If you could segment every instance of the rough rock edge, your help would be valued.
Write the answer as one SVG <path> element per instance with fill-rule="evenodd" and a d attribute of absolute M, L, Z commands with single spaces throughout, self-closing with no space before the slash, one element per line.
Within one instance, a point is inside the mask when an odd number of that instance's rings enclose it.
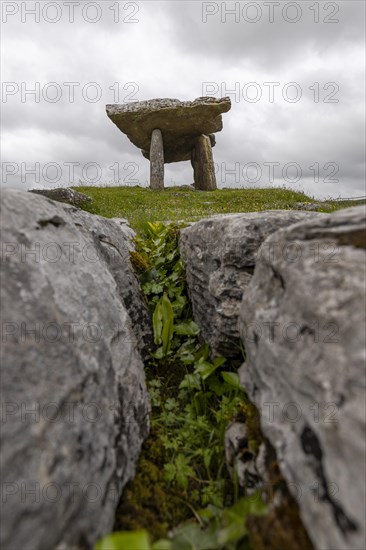
<path fill-rule="evenodd" d="M 32 189 L 28 192 L 44 196 L 52 200 L 72 205 L 77 207 L 81 207 L 86 204 L 92 202 L 92 198 L 80 192 L 70 188 L 58 188 L 54 189 Z"/>
<path fill-rule="evenodd" d="M 214 114 L 227 112 L 231 107 L 231 101 L 229 97 L 220 98 L 206 97 L 201 97 L 191 101 L 181 101 L 177 99 L 165 98 L 160 98 L 143 101 L 134 102 L 122 104 L 107 104 L 106 109 L 108 116 L 112 116 L 127 113 L 149 113 L 154 110 L 175 109 L 179 108 L 188 109 L 193 109 L 199 106 L 204 106 L 217 107 L 217 113 Z"/>
<path fill-rule="evenodd" d="M 303 219 L 327 216 L 326 214 L 285 210 L 267 210 L 269 211 L 230 214 L 221 214 L 206 218 L 192 224 L 181 232 L 180 245 L 181 254 L 186 266 L 187 284 L 195 319 L 201 329 L 203 337 L 210 345 L 214 354 L 241 360 L 242 356 L 238 323 L 241 299 L 254 271 L 258 249 L 265 239 L 281 227 L 292 225 Z M 257 225 L 263 224 L 259 238 Z M 235 225 L 235 235 L 230 233 Z M 243 237 L 239 234 L 242 227 Z"/>
<path fill-rule="evenodd" d="M 334 451 L 343 457 L 344 449 L 330 440 L 330 428 L 314 422 L 308 410 L 303 383 L 300 378 L 295 387 L 291 375 L 284 385 L 284 380 L 278 382 L 278 393 L 274 395 L 275 379 L 269 385 L 262 370 L 265 365 L 265 357 L 259 353 L 260 341 L 253 348 L 253 341 L 244 330 L 242 337 L 248 353 L 247 362 L 240 369 L 241 382 L 251 399 L 259 409 L 263 410 L 264 403 L 293 402 L 302 404 L 301 428 L 288 428 L 278 418 L 276 422 L 267 419 L 261 423 L 263 432 L 276 447 L 281 471 L 296 494 L 299 470 L 304 472 L 303 481 L 316 478 L 321 496 L 311 502 L 303 493 L 303 499 L 299 501 L 302 517 L 315 546 L 321 548 L 325 545 L 340 550 L 347 548 L 363 548 L 365 544 L 365 533 L 359 531 L 362 522 L 358 504 L 350 501 L 349 489 L 351 481 L 342 484 L 339 474 L 339 466 L 328 454 Z M 348 261 L 354 260 L 357 274 L 357 264 L 365 266 L 366 256 L 356 250 L 366 247 L 366 206 L 348 208 L 311 222 L 302 222 L 280 230 L 266 240 L 267 245 L 274 241 L 286 243 L 295 242 L 304 252 L 314 244 L 337 245 L 339 262 L 335 264 L 334 273 L 338 273 L 339 285 L 335 298 L 342 289 L 342 256 L 344 271 Z M 290 268 L 282 263 L 279 255 L 270 261 L 267 255 L 263 255 L 258 263 L 254 276 L 244 295 L 241 311 L 242 325 L 261 321 L 280 321 L 280 315 L 285 315 L 288 286 L 294 284 L 295 270 L 292 274 Z M 361 404 L 359 392 L 354 388 L 352 392 L 347 377 L 342 386 L 342 395 L 336 396 L 338 384 L 319 378 L 322 373 L 318 373 L 318 383 L 324 384 L 323 394 L 328 395 L 331 402 L 337 404 L 343 416 L 343 422 L 336 429 L 344 431 L 353 419 L 354 429 L 358 426 L 360 413 L 356 414 L 355 407 Z M 288 459 L 288 447 L 296 448 L 305 455 L 303 463 L 291 464 Z M 271 295 L 271 305 L 265 303 L 266 284 L 265 275 L 268 281 L 271 277 L 277 282 L 276 289 Z M 358 310 L 361 314 L 358 322 L 353 323 L 354 330 L 360 332 L 359 345 L 364 334 L 361 305 L 363 297 L 351 313 Z M 329 487 L 335 479 L 338 485 L 338 496 L 334 497 Z M 336 370 L 339 356 L 342 352 L 342 342 L 337 356 L 328 377 Z M 278 344 L 273 346 L 273 357 L 282 356 Z M 326 310 L 322 312 L 321 305 L 318 315 L 329 321 Z M 256 291 L 260 302 L 259 308 L 254 306 Z M 318 400 L 322 393 L 319 385 L 319 395 L 313 398 Z M 358 384 L 361 392 L 362 380 L 357 380 Z M 309 297 L 314 288 L 308 288 Z M 277 372 L 274 363 L 271 372 Z M 347 409 L 349 418 L 344 417 Z M 359 445 L 356 452 L 362 452 Z M 352 357 L 347 357 L 348 361 L 352 362 Z M 362 279 L 360 273 L 359 288 Z M 299 391 L 296 398 L 296 386 Z M 323 357 L 320 351 L 319 360 Z M 298 353 L 304 352 L 304 347 Z M 344 467 L 349 468 L 348 462 Z"/>
<path fill-rule="evenodd" d="M 146 415 L 148 404 L 143 378 L 143 365 L 129 336 L 131 329 L 131 322 L 126 311 L 115 296 L 116 309 L 108 320 L 118 319 L 123 325 L 121 336 L 128 336 L 129 339 L 117 341 L 120 334 L 115 334 L 109 343 L 110 351 L 108 362 L 104 368 L 95 370 L 94 366 L 86 368 L 85 372 L 88 378 L 83 377 L 82 369 L 78 365 L 82 362 L 87 366 L 89 362 L 85 362 L 85 343 L 81 349 L 79 359 L 75 355 L 76 351 L 69 348 L 76 375 L 75 386 L 65 384 L 65 389 L 70 388 L 77 398 L 78 391 L 87 403 L 89 398 L 98 395 L 99 403 L 102 407 L 112 400 L 115 408 L 105 413 L 107 420 L 103 420 L 104 425 L 108 419 L 106 438 L 114 433 L 115 446 L 108 455 L 107 465 L 102 459 L 102 448 L 94 459 L 89 458 L 89 462 L 94 460 L 94 469 L 101 473 L 100 482 L 105 489 L 103 508 L 99 514 L 99 521 L 95 523 L 94 528 L 88 527 L 88 511 L 96 514 L 86 505 L 79 502 L 81 496 L 77 495 L 77 503 L 73 500 L 69 502 L 66 508 L 64 500 L 57 509 L 62 515 L 61 521 L 50 530 L 47 521 L 42 525 L 42 529 L 32 543 L 31 529 L 33 509 L 26 508 L 23 523 L 14 528 L 17 533 L 6 533 L 7 541 L 23 540 L 22 548 L 26 539 L 30 542 L 29 548 L 35 548 L 35 540 L 38 540 L 37 547 L 50 547 L 46 541 L 53 540 L 52 544 L 60 547 L 91 548 L 95 538 L 111 530 L 114 520 L 113 508 L 117 505 L 115 490 L 119 495 L 123 486 L 133 475 L 140 443 L 147 435 L 148 420 Z M 24 192 L 9 190 L 4 190 L 2 194 L 3 206 L 9 204 L 7 223 L 4 216 L 4 230 L 3 235 L 7 243 L 14 244 L 18 242 L 29 247 L 39 231 L 39 244 L 57 241 L 55 232 L 62 231 L 64 227 L 68 225 L 68 235 L 72 234 L 72 226 L 82 226 L 78 229 L 80 244 L 88 243 L 97 244 L 92 232 L 79 222 L 83 220 L 83 215 L 73 207 L 67 207 L 56 204 L 47 198 L 26 196 Z M 59 460 L 64 452 L 61 445 L 58 451 L 49 447 L 49 455 L 44 456 L 45 463 L 40 471 L 41 475 L 46 475 L 46 481 L 49 472 L 58 471 L 57 481 L 66 480 L 74 473 L 70 469 L 64 472 L 60 478 L 61 469 L 70 464 L 70 457 L 66 454 L 63 462 Z M 33 276 L 40 272 L 35 260 L 32 270 L 24 270 L 23 262 L 20 257 L 10 257 L 8 267 L 15 275 L 19 272 L 28 274 L 27 284 L 20 299 L 28 299 L 28 305 L 35 302 L 36 296 L 32 290 L 33 286 L 36 282 Z M 19 462 L 12 474 L 11 481 L 19 473 L 22 480 L 32 475 L 35 464 L 34 459 L 29 452 L 28 461 L 22 447 L 19 452 L 14 455 Z M 45 385 L 44 372 L 41 384 L 34 397 L 35 403 L 43 401 L 43 391 L 47 390 L 46 400 L 54 395 L 58 399 L 64 399 L 58 390 L 57 371 L 53 373 L 53 387 L 50 379 Z M 30 369 L 36 369 L 37 363 L 32 362 L 29 353 L 38 353 L 37 347 L 27 346 L 27 355 L 23 356 L 21 347 L 15 343 L 11 347 L 14 352 L 14 361 L 20 361 L 23 368 L 28 364 L 22 360 L 27 358 Z M 102 389 L 94 388 L 88 377 L 94 373 L 105 383 L 112 374 L 115 385 L 108 390 L 107 386 Z M 106 265 L 104 272 L 106 276 L 105 284 L 113 291 L 115 287 L 115 282 Z M 62 426 L 58 423 L 52 423 L 48 430 L 55 438 L 55 444 Z M 132 351 L 123 363 L 119 358 L 118 347 L 123 345 L 123 341 L 127 342 L 125 355 Z M 17 450 L 9 446 L 4 448 L 2 458 L 12 465 L 14 462 L 8 454 Z M 56 314 L 53 309 L 47 309 L 49 304 L 45 300 L 43 304 L 47 315 L 41 318 L 47 321 Z M 47 426 L 42 423 L 33 428 L 28 436 L 37 438 L 37 432 L 45 430 Z M 43 274 L 42 280 L 47 289 L 51 288 L 48 276 L 55 271 L 47 269 Z M 45 508 L 43 503 L 43 516 L 55 517 L 51 510 L 52 504 Z M 10 304 L 8 309 L 9 319 L 18 319 L 20 312 L 13 312 Z M 18 396 L 16 384 L 11 384 L 8 389 L 11 390 L 10 398 Z M 23 320 L 32 318 L 32 309 L 28 307 L 24 312 Z M 78 480 L 83 482 L 87 473 L 81 465 Z M 9 291 L 13 292 L 17 285 L 17 276 L 11 278 L 11 286 Z M 118 450 L 121 445 L 126 452 L 126 441 L 131 445 L 128 449 L 130 454 L 124 452 L 122 457 Z M 73 509 L 78 512 L 78 525 L 74 525 L 74 517 L 69 511 Z M 22 200 L 28 215 L 28 220 L 21 218 L 22 210 Z M 100 360 L 105 362 L 100 354 L 101 349 L 98 345 L 98 356 L 91 358 L 93 362 Z M 18 445 L 21 432 L 17 436 L 13 428 L 9 426 L 11 437 L 18 437 Z M 63 317 L 61 308 L 59 315 L 61 320 L 67 321 L 67 311 Z M 10 377 L 16 375 L 15 369 L 7 369 Z M 55 300 L 56 306 L 62 297 L 62 289 Z M 90 441 L 91 432 L 90 428 L 84 432 Z M 32 449 L 42 453 L 37 443 Z M 130 373 L 128 378 L 128 370 L 130 364 L 135 366 Z M 80 319 L 87 319 L 81 308 Z M 141 419 L 141 424 L 136 431 L 136 421 Z M 62 288 L 67 288 L 67 280 L 63 280 Z M 12 427 L 19 429 L 23 428 L 22 423 Z M 63 267 L 59 265 L 57 271 L 58 277 Z M 91 449 L 83 448 L 84 456 Z M 32 237 L 28 239 L 27 232 L 27 226 Z M 52 362 L 51 356 L 52 346 L 51 344 L 49 361 Z M 55 531 L 56 527 L 62 528 L 62 532 Z M 70 312 L 76 311 L 72 304 Z M 118 408 L 116 397 L 120 396 Z M 30 370 L 30 380 L 34 376 Z M 73 217 L 76 211 L 78 214 L 77 218 Z M 100 265 L 99 270 L 102 274 L 103 270 Z M 29 291 L 33 293 L 31 301 Z M 79 317 L 70 317 L 75 321 Z M 93 219 L 97 226 L 98 220 Z M 5 260 L 2 267 L 6 268 Z M 1 511 L 6 513 L 4 506 Z M 115 468 L 110 472 L 115 462 Z M 5 355 L 5 348 L 1 350 Z M 1 363 L 5 367 L 5 360 Z M 15 206 L 12 208 L 12 199 Z M 60 378 L 63 369 L 60 369 Z M 103 468 L 105 468 L 103 480 Z M 34 476 L 28 479 L 36 479 Z M 61 356 L 57 357 L 58 362 Z M 74 435 L 70 435 L 71 440 Z M 21 466 L 21 470 L 16 469 Z M 71 273 L 75 271 L 74 267 Z"/>

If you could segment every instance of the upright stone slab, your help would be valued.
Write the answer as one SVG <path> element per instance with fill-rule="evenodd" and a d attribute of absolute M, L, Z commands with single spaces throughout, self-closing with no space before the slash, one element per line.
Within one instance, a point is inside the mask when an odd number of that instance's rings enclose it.
<path fill-rule="evenodd" d="M 201 135 L 196 141 L 195 146 L 192 152 L 192 163 L 194 171 L 194 187 L 199 190 L 209 191 L 217 189 L 215 172 L 212 153 L 211 141 L 209 137 L 205 135 Z"/>
<path fill-rule="evenodd" d="M 163 139 L 161 131 L 159 129 L 155 129 L 152 133 L 151 139 L 150 154 L 150 187 L 156 190 L 160 190 L 164 188 L 164 156 Z"/>

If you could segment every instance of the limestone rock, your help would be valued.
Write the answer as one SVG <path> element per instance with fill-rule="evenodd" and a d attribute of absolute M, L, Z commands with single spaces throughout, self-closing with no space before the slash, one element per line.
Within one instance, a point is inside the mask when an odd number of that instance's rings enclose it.
<path fill-rule="evenodd" d="M 260 431 L 256 434 L 255 446 L 253 439 L 253 426 L 252 421 L 245 418 L 238 417 L 228 427 L 225 433 L 225 458 L 230 475 L 241 488 L 245 496 L 249 496 L 259 492 L 263 501 L 267 503 L 267 512 L 265 516 L 255 516 L 244 518 L 249 532 L 250 548 L 256 549 L 307 550 L 315 550 L 301 521 L 298 504 L 290 493 L 285 480 L 279 470 L 275 451 L 269 441 L 263 437 Z"/>
<path fill-rule="evenodd" d="M 77 207 L 80 207 L 88 203 L 92 202 L 92 198 L 84 194 L 74 190 L 70 188 L 58 188 L 54 189 L 33 189 L 29 191 L 33 193 L 39 194 L 56 201 L 65 203 L 70 204 Z"/>
<path fill-rule="evenodd" d="M 153 333 L 151 317 L 148 311 L 145 299 L 141 291 L 140 284 L 131 264 L 129 252 L 135 249 L 132 239 L 135 237 L 135 233 L 128 224 L 126 219 L 109 219 L 91 214 L 84 210 L 67 210 L 72 216 L 76 226 L 81 226 L 88 230 L 97 243 L 96 257 L 105 261 L 116 282 L 118 295 L 123 302 L 131 319 L 135 342 L 142 357 L 147 360 L 150 356 L 149 352 L 153 347 Z M 91 254 L 91 261 L 95 260 Z"/>
<path fill-rule="evenodd" d="M 252 276 L 259 247 L 267 237 L 281 227 L 287 226 L 302 220 L 325 215 L 304 212 L 284 211 L 268 211 L 264 212 L 223 215 L 201 220 L 182 231 L 180 245 L 181 253 L 186 265 L 187 282 L 195 319 L 201 329 L 204 338 L 211 346 L 214 352 L 228 357 L 241 357 L 241 350 L 238 323 L 239 309 L 244 291 Z"/>
<path fill-rule="evenodd" d="M 248 359 L 241 369 L 241 380 L 250 398 L 261 412 L 262 431 L 275 447 L 280 468 L 299 504 L 303 521 L 316 548 L 338 550 L 366 548 L 364 514 L 365 496 L 365 347 L 366 331 L 365 308 L 366 224 L 365 206 L 343 210 L 281 229 L 267 239 L 259 252 L 254 275 L 245 291 L 240 311 L 240 329 Z"/>
<path fill-rule="evenodd" d="M 187 160 L 191 160 L 191 152 L 195 144 L 196 138 L 203 134 L 209 135 L 222 130 L 222 119 L 221 114 L 230 110 L 231 106 L 230 97 L 218 99 L 210 97 L 204 97 L 191 101 L 180 101 L 176 99 L 156 99 L 145 101 L 122 104 L 106 105 L 107 114 L 117 126 L 130 140 L 133 144 L 141 149 L 144 156 L 149 159 L 152 131 L 159 128 L 163 134 L 164 150 L 164 161 L 168 163 Z M 215 138 L 210 137 L 212 146 Z"/>
<path fill-rule="evenodd" d="M 248 439 L 248 430 L 245 422 L 234 421 L 230 423 L 225 432 L 225 458 L 227 467 L 232 478 L 235 478 L 241 487 L 245 488 L 246 494 L 251 494 L 258 489 L 263 487 L 264 482 L 269 482 L 265 466 L 265 442 L 261 443 L 257 454 L 251 451 Z"/>
<path fill-rule="evenodd" d="M 329 208 L 330 205 L 327 203 L 322 203 L 316 202 L 318 203 L 310 202 L 296 202 L 295 205 L 296 209 L 300 210 L 311 211 L 317 211 L 321 210 L 325 208 Z"/>
<path fill-rule="evenodd" d="M 174 190 L 181 191 L 194 191 L 196 190 L 194 186 L 194 184 L 190 184 L 192 185 L 184 185 L 174 186 Z"/>
<path fill-rule="evenodd" d="M 154 129 L 151 136 L 150 153 L 150 187 L 156 190 L 160 190 L 164 189 L 164 151 L 163 138 L 162 133 L 160 129 Z"/>
<path fill-rule="evenodd" d="M 129 250 L 135 250 L 135 245 L 134 247 L 133 239 L 135 238 L 136 234 L 135 232 L 131 227 L 128 220 L 124 218 L 111 218 L 111 220 L 118 224 L 120 228 L 120 229 L 124 234 L 126 238 L 126 246 L 127 246 Z"/>
<path fill-rule="evenodd" d="M 194 175 L 195 189 L 207 191 L 216 190 L 217 187 L 216 182 L 216 178 L 213 160 L 211 143 L 209 137 L 201 134 L 196 140 L 194 149 L 192 151 L 192 163 L 194 170 Z"/>
<path fill-rule="evenodd" d="M 37 195 L 5 189 L 2 193 L 2 279 L 1 294 L 2 312 L 1 387 L 3 408 L 1 432 L 1 472 L 2 476 L 1 545 L 4 550 L 25 549 L 78 548 L 89 549 L 100 536 L 112 530 L 115 512 L 123 487 L 133 476 L 143 440 L 147 435 L 149 410 L 143 366 L 129 313 L 134 307 L 143 307 L 140 296 L 134 293 L 124 233 L 115 222 L 96 217 Z"/>

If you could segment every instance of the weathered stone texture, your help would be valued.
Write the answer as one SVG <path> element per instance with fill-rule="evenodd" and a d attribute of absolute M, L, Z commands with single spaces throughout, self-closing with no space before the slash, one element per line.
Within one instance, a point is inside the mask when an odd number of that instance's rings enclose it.
<path fill-rule="evenodd" d="M 217 216 L 199 221 L 182 231 L 180 245 L 181 253 L 186 265 L 187 282 L 195 319 L 200 326 L 204 338 L 211 346 L 215 354 L 219 354 L 229 357 L 242 357 L 238 323 L 239 310 L 244 290 L 251 279 L 256 262 L 259 247 L 267 237 L 279 228 L 323 214 L 288 211 L 267 211 L 265 212 L 236 214 Z"/>
<path fill-rule="evenodd" d="M 261 412 L 262 429 L 275 448 L 280 468 L 299 504 L 303 521 L 316 548 L 338 550 L 366 548 L 365 531 L 365 406 L 366 402 L 365 385 L 366 325 L 365 312 L 366 226 L 365 207 L 355 207 L 281 229 L 267 239 L 258 256 L 254 275 L 245 291 L 240 311 L 240 328 L 247 357 L 245 365 L 241 369 L 241 380 L 250 398 Z M 290 247 L 293 251 L 290 258 L 285 253 Z"/>
<path fill-rule="evenodd" d="M 77 207 L 80 207 L 88 203 L 92 202 L 92 198 L 80 192 L 70 188 L 57 188 L 55 189 L 34 189 L 30 190 L 30 192 L 41 195 L 56 201 L 65 203 L 70 204 Z"/>
<path fill-rule="evenodd" d="M 107 115 L 130 140 L 135 146 L 139 147 L 146 158 L 150 158 L 151 133 L 156 129 L 160 129 L 162 133 L 164 142 L 164 162 L 169 163 L 191 159 L 191 152 L 195 144 L 196 138 L 203 134 L 209 135 L 222 130 L 222 119 L 221 114 L 230 110 L 231 106 L 230 98 L 217 99 L 210 97 L 204 97 L 191 101 L 180 101 L 176 99 L 156 99 L 145 101 L 110 105 L 106 105 Z M 213 145 L 214 139 L 210 138 Z"/>
<path fill-rule="evenodd" d="M 155 129 L 152 133 L 151 139 L 150 152 L 150 188 L 160 190 L 164 188 L 164 147 L 162 134 L 159 129 Z"/>
<path fill-rule="evenodd" d="M 216 178 L 212 153 L 211 141 L 208 136 L 202 135 L 196 140 L 194 149 L 192 151 L 192 163 L 194 170 L 194 185 L 197 190 L 207 191 L 216 190 Z"/>
<path fill-rule="evenodd" d="M 96 539 L 113 529 L 115 511 L 123 486 L 133 477 L 142 442 L 147 435 L 149 409 L 142 361 L 138 350 L 141 334 L 134 334 L 131 316 L 135 308 L 141 311 L 145 307 L 133 279 L 134 275 L 129 265 L 126 234 L 116 222 L 97 217 L 33 194 L 3 189 L 1 206 L 2 230 L 1 292 L 2 314 L 1 386 L 3 409 L 1 432 L 2 515 L 1 544 L 4 549 L 46 550 L 52 548 L 91 548 Z"/>

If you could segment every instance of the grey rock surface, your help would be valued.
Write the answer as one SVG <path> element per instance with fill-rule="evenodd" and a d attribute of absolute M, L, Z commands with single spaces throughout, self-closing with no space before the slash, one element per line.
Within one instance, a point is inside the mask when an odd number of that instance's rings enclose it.
<path fill-rule="evenodd" d="M 92 202 L 92 198 L 84 194 L 74 190 L 70 188 L 57 188 L 55 189 L 33 189 L 29 191 L 32 193 L 39 194 L 56 201 L 66 203 L 78 207 L 80 207 L 88 203 Z"/>
<path fill-rule="evenodd" d="M 126 238 L 126 245 L 130 251 L 135 250 L 135 246 L 133 242 L 133 240 L 136 236 L 136 234 L 129 224 L 128 220 L 124 218 L 112 218 L 110 219 L 119 225 L 120 229 L 124 234 Z"/>
<path fill-rule="evenodd" d="M 196 190 L 193 183 L 189 185 L 185 185 L 175 186 L 175 189 L 179 191 L 196 191 Z"/>
<path fill-rule="evenodd" d="M 245 422 L 233 421 L 228 426 L 225 432 L 224 444 L 225 446 L 225 459 L 227 467 L 232 478 L 237 480 L 238 484 L 245 489 L 245 494 L 253 494 L 257 489 L 262 488 L 264 482 L 268 482 L 268 478 L 265 466 L 265 443 L 261 443 L 257 455 L 250 448 L 248 434 L 248 430 Z"/>
<path fill-rule="evenodd" d="M 213 163 L 212 146 L 209 137 L 205 135 L 201 135 L 196 140 L 194 149 L 192 151 L 192 163 L 194 171 L 194 185 L 197 190 L 206 191 L 216 190 L 217 186 L 214 162 Z"/>
<path fill-rule="evenodd" d="M 96 217 L 37 195 L 13 190 L 3 190 L 1 206 L 2 249 L 1 268 L 2 338 L 1 361 L 1 390 L 3 409 L 1 432 L 1 474 L 2 478 L 1 545 L 3 549 L 47 550 L 54 548 L 92 548 L 96 539 L 113 529 L 115 512 L 123 487 L 133 476 L 142 443 L 148 432 L 149 408 L 142 362 L 128 309 L 139 303 L 140 298 L 133 293 L 124 234 L 115 222 Z M 122 287 L 125 283 L 129 289 L 126 295 Z"/>
<path fill-rule="evenodd" d="M 239 310 L 244 290 L 251 279 L 256 261 L 258 250 L 265 239 L 279 228 L 323 214 L 279 210 L 272 211 L 214 216 L 200 221 L 183 230 L 181 234 L 180 247 L 182 256 L 186 266 L 186 273 L 189 293 L 192 304 L 194 316 L 201 329 L 204 338 L 211 346 L 214 353 L 229 357 L 242 357 L 238 324 Z"/>
<path fill-rule="evenodd" d="M 169 163 L 191 159 L 191 152 L 195 144 L 196 138 L 203 134 L 209 135 L 222 130 L 222 118 L 221 114 L 230 110 L 231 106 L 230 97 L 218 99 L 210 97 L 204 97 L 191 101 L 180 101 L 176 99 L 156 99 L 145 101 L 122 104 L 112 104 L 106 106 L 107 115 L 130 140 L 133 144 L 141 149 L 144 156 L 149 159 L 152 131 L 159 128 L 163 134 L 164 152 L 164 162 Z M 212 146 L 215 142 L 214 137 L 210 137 Z"/>
<path fill-rule="evenodd" d="M 154 129 L 151 135 L 150 150 L 149 156 L 150 160 L 150 189 L 160 190 L 164 189 L 164 146 L 162 133 L 160 129 Z"/>
<path fill-rule="evenodd" d="M 366 222 L 364 206 L 344 210 L 281 229 L 267 239 L 260 251 L 254 274 L 245 292 L 240 311 L 240 327 L 247 358 L 240 370 L 241 381 L 250 398 L 261 412 L 261 428 L 276 450 L 279 466 L 299 504 L 303 521 L 316 548 L 338 550 L 366 548 L 365 531 L 365 481 L 365 367 L 366 329 L 365 310 Z"/>
<path fill-rule="evenodd" d="M 318 211 L 327 208 L 329 208 L 329 204 L 325 202 L 321 203 L 322 202 L 313 203 L 315 202 L 298 202 L 294 205 L 298 210 L 313 211 Z"/>
<path fill-rule="evenodd" d="M 118 218 L 109 219 L 91 214 L 82 210 L 67 210 L 72 216 L 75 224 L 88 230 L 91 234 L 96 245 L 94 258 L 93 253 L 89 254 L 87 248 L 85 255 L 90 257 L 91 265 L 97 259 L 102 259 L 107 263 L 109 271 L 113 276 L 117 286 L 117 292 L 125 307 L 132 322 L 132 328 L 138 349 L 144 360 L 150 358 L 149 351 L 153 346 L 153 334 L 151 318 L 147 308 L 145 299 L 141 291 L 140 284 L 131 265 L 129 252 L 135 248 L 133 242 L 135 233 L 128 224 L 127 220 Z"/>

